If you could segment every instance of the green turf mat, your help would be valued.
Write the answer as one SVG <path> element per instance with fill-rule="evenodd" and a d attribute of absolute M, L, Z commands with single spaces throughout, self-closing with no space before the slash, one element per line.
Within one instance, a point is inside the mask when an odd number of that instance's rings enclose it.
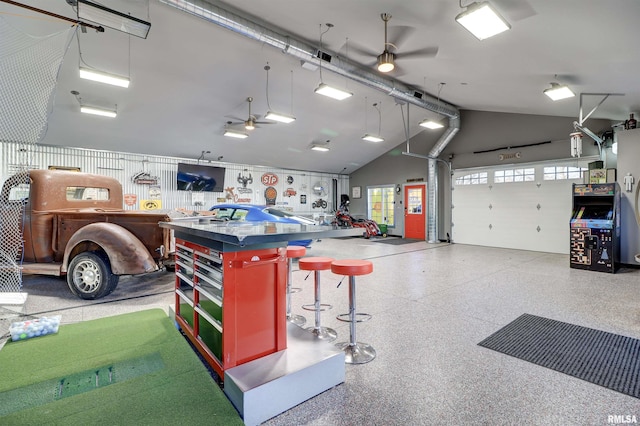
<path fill-rule="evenodd" d="M 161 309 L 155 309 L 62 326 L 57 334 L 16 342 L 8 342 L 0 352 L 0 424 L 39 424 L 58 425 L 66 424 L 161 425 L 178 424 L 243 425 L 239 415 L 170 319 Z"/>

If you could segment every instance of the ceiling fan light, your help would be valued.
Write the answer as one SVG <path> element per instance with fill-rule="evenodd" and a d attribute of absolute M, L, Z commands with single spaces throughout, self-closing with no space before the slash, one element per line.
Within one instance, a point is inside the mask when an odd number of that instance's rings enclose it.
<path fill-rule="evenodd" d="M 318 94 L 319 94 L 338 100 L 343 100 L 349 97 L 353 96 L 353 93 L 347 92 L 340 89 L 335 88 L 324 83 L 320 83 L 318 87 L 313 91 Z"/>
<path fill-rule="evenodd" d="M 422 128 L 423 127 L 434 130 L 436 129 L 443 128 L 444 126 L 441 122 L 432 120 L 433 119 L 424 119 L 426 120 L 422 120 L 419 124 Z"/>
<path fill-rule="evenodd" d="M 505 31 L 511 28 L 510 24 L 492 7 L 490 3 L 485 1 L 480 3 L 476 2 L 470 4 L 466 10 L 456 16 L 455 20 L 469 31 L 479 40 L 483 40 Z"/>
<path fill-rule="evenodd" d="M 264 118 L 267 119 L 284 123 L 288 124 L 291 123 L 297 119 L 292 115 L 284 114 L 271 111 L 268 111 L 265 116 Z"/>
<path fill-rule="evenodd" d="M 81 104 L 81 109 L 79 110 L 83 113 L 102 116 L 111 118 L 115 118 L 117 116 L 117 112 L 112 110 L 108 110 L 100 108 L 83 106 Z"/>
<path fill-rule="evenodd" d="M 395 67 L 394 60 L 396 55 L 392 53 L 385 50 L 384 52 L 377 57 L 377 67 L 378 71 L 385 73 L 392 71 Z"/>
<path fill-rule="evenodd" d="M 366 133 L 362 138 L 363 140 L 373 142 L 383 142 L 384 140 L 385 139 L 380 136 Z"/>
<path fill-rule="evenodd" d="M 244 133 L 245 132 L 238 131 L 231 129 L 225 129 L 224 136 L 231 137 L 231 138 L 244 139 L 248 137 L 248 134 Z"/>
<path fill-rule="evenodd" d="M 80 78 L 86 79 L 94 81 L 112 85 L 121 87 L 128 88 L 130 83 L 130 79 L 126 77 L 119 76 L 117 75 L 94 70 L 82 67 L 81 66 L 79 70 L 80 74 Z"/>
<path fill-rule="evenodd" d="M 547 96 L 554 101 L 565 99 L 576 95 L 570 90 L 568 86 L 564 85 L 561 85 L 557 83 L 551 83 L 551 87 L 544 90 L 543 93 Z"/>
<path fill-rule="evenodd" d="M 246 120 L 244 124 L 246 130 L 254 130 L 255 128 L 255 122 L 251 119 L 247 120 Z"/>

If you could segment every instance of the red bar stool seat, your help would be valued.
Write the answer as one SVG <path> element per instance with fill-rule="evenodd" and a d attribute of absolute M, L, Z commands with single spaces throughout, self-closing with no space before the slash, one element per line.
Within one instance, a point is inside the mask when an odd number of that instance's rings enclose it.
<path fill-rule="evenodd" d="M 325 270 L 330 270 L 334 259 L 326 257 L 308 257 L 299 259 L 299 266 L 301 270 L 314 271 L 314 291 L 315 299 L 313 304 L 302 305 L 302 308 L 306 310 L 315 311 L 315 325 L 306 329 L 318 338 L 328 341 L 332 341 L 336 339 L 338 333 L 333 329 L 321 326 L 321 311 L 331 309 L 331 305 L 321 303 L 320 282 L 320 271 Z"/>
<path fill-rule="evenodd" d="M 356 312 L 356 288 L 355 277 L 370 274 L 373 270 L 373 265 L 371 261 L 352 259 L 345 259 L 341 260 L 335 260 L 330 267 L 333 273 L 349 277 L 349 313 L 337 316 L 338 320 L 350 322 L 350 338 L 349 342 L 342 342 L 335 345 L 345 352 L 345 362 L 351 364 L 363 364 L 372 361 L 376 356 L 375 349 L 367 343 L 357 342 L 356 337 L 356 323 L 364 321 L 372 317 L 368 314 Z M 344 318 L 348 316 L 348 320 Z"/>
<path fill-rule="evenodd" d="M 294 293 L 292 285 L 293 258 L 302 258 L 306 253 L 306 248 L 303 246 L 287 246 L 288 274 L 286 292 L 286 317 L 288 321 L 302 327 L 306 323 L 306 319 L 304 316 L 296 314 L 292 314 L 291 294 Z"/>

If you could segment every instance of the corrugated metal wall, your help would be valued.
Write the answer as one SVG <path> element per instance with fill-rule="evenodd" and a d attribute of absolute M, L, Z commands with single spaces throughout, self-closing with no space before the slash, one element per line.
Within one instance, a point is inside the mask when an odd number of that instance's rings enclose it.
<path fill-rule="evenodd" d="M 194 195 L 189 191 L 178 191 L 176 180 L 178 162 L 197 164 L 198 160 L 181 158 L 165 157 L 44 145 L 27 146 L 9 142 L 2 142 L 0 158 L 2 181 L 14 173 L 20 164 L 29 164 L 32 169 L 46 169 L 51 167 L 68 168 L 78 168 L 83 172 L 92 173 L 114 177 L 122 183 L 124 194 L 133 194 L 136 198 L 135 205 L 123 207 L 131 210 L 140 209 L 145 200 L 159 199 L 161 209 L 185 208 L 196 210 L 205 210 L 217 203 L 235 201 L 256 204 L 266 204 L 265 191 L 271 185 L 277 192 L 276 205 L 284 209 L 306 215 L 320 214 L 335 211 L 333 179 L 337 181 L 337 194 L 348 193 L 349 184 L 348 176 L 333 174 L 271 168 L 250 165 L 201 160 L 199 164 L 225 167 L 225 193 L 204 192 Z M 139 184 L 134 182 L 134 178 L 144 172 L 157 180 L 157 185 Z M 277 183 L 266 185 L 262 183 L 261 178 L 267 172 L 277 177 Z M 319 181 L 327 190 L 327 194 L 322 196 L 316 195 L 312 189 Z M 328 202 L 326 209 L 311 207 L 319 197 Z M 252 181 L 243 186 L 242 179 L 250 177 Z M 197 197 L 202 197 L 202 205 L 196 205 Z"/>

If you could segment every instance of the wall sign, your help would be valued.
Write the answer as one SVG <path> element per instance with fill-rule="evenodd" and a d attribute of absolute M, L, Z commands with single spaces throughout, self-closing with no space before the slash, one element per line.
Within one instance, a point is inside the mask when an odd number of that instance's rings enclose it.
<path fill-rule="evenodd" d="M 137 195 L 135 194 L 124 194 L 123 196 L 125 205 L 130 206 L 134 206 L 136 203 L 137 199 Z"/>
<path fill-rule="evenodd" d="M 270 173 L 264 173 L 261 178 L 261 182 L 266 186 L 273 186 L 277 184 L 278 182 L 278 177 L 276 174 L 272 173 L 268 172 Z"/>
<path fill-rule="evenodd" d="M 513 153 L 501 154 L 498 156 L 500 161 L 502 161 L 512 159 L 519 159 L 521 158 L 521 154 L 520 152 L 517 152 Z"/>

